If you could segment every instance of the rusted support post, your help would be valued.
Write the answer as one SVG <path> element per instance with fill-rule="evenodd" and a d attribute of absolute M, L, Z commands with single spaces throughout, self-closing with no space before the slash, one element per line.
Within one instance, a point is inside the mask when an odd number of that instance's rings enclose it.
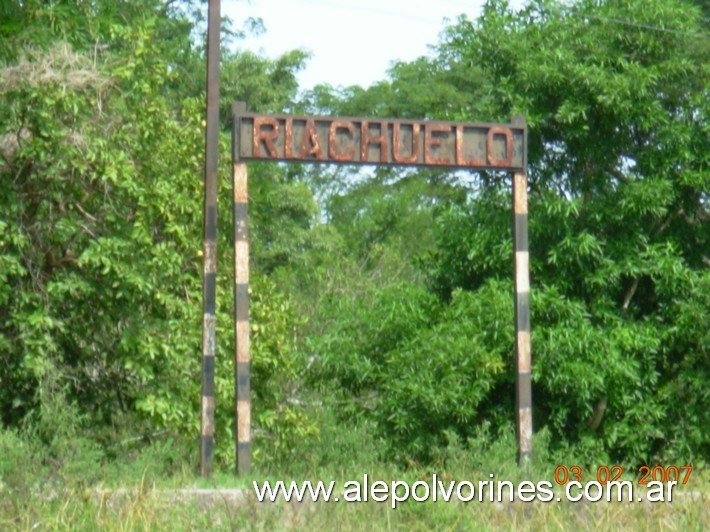
<path fill-rule="evenodd" d="M 236 459 L 237 475 L 249 475 L 251 459 L 251 413 L 250 390 L 250 348 L 249 325 L 249 252 L 248 229 L 248 176 L 246 163 L 240 162 L 237 150 L 233 150 L 233 219 L 234 263 L 235 278 L 234 289 L 235 383 L 235 417 Z M 233 108 L 233 117 L 238 126 L 237 111 L 245 112 L 245 104 L 237 101 Z M 233 130 L 233 146 L 237 146 L 239 129 L 236 125 Z"/>
<path fill-rule="evenodd" d="M 532 404 L 531 381 L 530 302 L 528 229 L 527 170 L 513 172 L 513 181 L 512 188 L 514 221 L 513 225 L 514 241 L 515 316 L 516 384 L 516 430 L 518 442 L 518 462 L 522 466 L 532 458 Z M 524 124 L 524 117 L 513 117 L 512 122 L 516 124 Z"/>
<path fill-rule="evenodd" d="M 205 171 L 204 176 L 204 233 L 203 256 L 203 303 L 201 413 L 200 454 L 200 470 L 202 476 L 211 476 L 214 438 L 214 416 L 215 406 L 214 379 L 216 340 L 216 322 L 217 202 L 218 142 L 219 130 L 219 70 L 220 38 L 220 0 L 210 0 L 208 10 L 207 78 Z"/>
<path fill-rule="evenodd" d="M 532 415 L 530 337 L 529 266 L 527 229 L 527 130 L 524 118 L 516 116 L 510 124 L 415 121 L 410 120 L 271 115 L 248 113 L 245 104 L 234 104 L 233 150 L 235 191 L 235 327 L 237 368 L 237 438 L 238 472 L 248 472 L 249 466 L 250 434 L 248 304 L 248 244 L 246 234 L 246 168 L 241 165 L 251 160 L 295 161 L 313 163 L 443 166 L 480 170 L 504 170 L 513 173 L 513 186 L 515 270 L 516 421 L 520 462 L 524 464 L 532 455 Z"/>

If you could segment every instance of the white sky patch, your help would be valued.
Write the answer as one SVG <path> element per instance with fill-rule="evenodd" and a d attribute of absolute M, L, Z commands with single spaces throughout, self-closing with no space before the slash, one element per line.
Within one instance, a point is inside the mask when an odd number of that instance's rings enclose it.
<path fill-rule="evenodd" d="M 305 69 L 299 75 L 300 89 L 309 89 L 320 83 L 327 83 L 336 87 L 355 85 L 366 87 L 386 78 L 386 72 L 395 61 L 411 61 L 430 52 L 427 46 L 436 44 L 445 26 L 445 18 L 452 22 L 462 13 L 474 20 L 479 14 L 484 0 L 341 0 L 222 0 L 222 13 L 233 20 L 237 29 L 249 17 L 262 19 L 266 28 L 265 34 L 238 41 L 237 46 L 273 58 L 293 49 L 302 49 L 313 54 Z M 522 0 L 515 0 L 510 4 L 519 8 Z"/>

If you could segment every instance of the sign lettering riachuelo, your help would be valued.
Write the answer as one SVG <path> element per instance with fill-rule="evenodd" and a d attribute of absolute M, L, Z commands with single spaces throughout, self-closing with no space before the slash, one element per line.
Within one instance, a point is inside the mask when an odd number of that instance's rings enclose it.
<path fill-rule="evenodd" d="M 526 126 L 522 124 L 499 124 L 381 119 L 264 115 L 243 112 L 235 114 L 235 160 L 269 160 L 324 163 L 454 167 L 482 170 L 524 171 L 526 164 Z"/>

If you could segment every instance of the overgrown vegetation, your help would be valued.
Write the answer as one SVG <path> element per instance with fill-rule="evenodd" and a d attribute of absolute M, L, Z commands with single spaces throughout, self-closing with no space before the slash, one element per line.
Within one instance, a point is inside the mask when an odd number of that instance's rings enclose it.
<path fill-rule="evenodd" d="M 222 154 L 229 154 L 229 103 L 239 98 L 253 110 L 493 121 L 524 114 L 529 127 L 533 358 L 537 474 L 548 476 L 563 459 L 592 469 L 598 465 L 691 464 L 702 471 L 710 456 L 710 151 L 710 35 L 701 4 L 683 0 L 532 2 L 516 13 L 503 1 L 491 0 L 478 20 L 460 19 L 448 27 L 433 56 L 395 65 L 386 79 L 369 88 L 320 86 L 300 93 L 294 76 L 308 58 L 298 50 L 272 61 L 241 50 L 236 39 L 222 56 L 223 116 Z M 0 433 L 0 525 L 33 526 L 23 516 L 41 493 L 137 479 L 191 479 L 196 465 L 199 388 L 204 55 L 198 5 L 151 0 L 9 1 L 0 6 Z M 255 464 L 257 475 L 346 478 L 347 474 L 449 471 L 452 477 L 495 471 L 515 476 L 512 269 L 509 177 L 493 173 L 477 175 L 446 171 L 377 169 L 365 175 L 353 169 L 263 164 L 250 165 L 251 302 Z M 216 461 L 224 473 L 233 468 L 230 245 L 229 196 L 222 193 L 220 211 Z M 39 505 L 57 514 L 56 526 L 106 521 L 73 521 L 51 500 Z M 229 160 L 221 157 L 221 188 L 228 189 Z M 85 501 L 73 503 L 78 516 L 89 510 Z M 455 527 L 460 515 L 453 513 L 441 519 Z M 32 493 L 27 506 L 16 496 Z"/>

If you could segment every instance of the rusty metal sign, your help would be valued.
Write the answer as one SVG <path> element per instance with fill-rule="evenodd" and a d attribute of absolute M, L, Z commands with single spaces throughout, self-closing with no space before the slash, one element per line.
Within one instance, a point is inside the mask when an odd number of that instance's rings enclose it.
<path fill-rule="evenodd" d="M 511 124 L 418 121 L 389 119 L 264 115 L 247 112 L 245 102 L 235 102 L 232 109 L 234 124 L 233 134 L 234 252 L 235 281 L 234 300 L 236 379 L 236 426 L 237 470 L 239 474 L 249 474 L 251 450 L 250 350 L 248 300 L 249 245 L 247 231 L 248 220 L 247 161 L 291 161 L 295 162 L 449 167 L 476 170 L 502 170 L 512 173 L 514 268 L 515 348 L 516 356 L 516 425 L 519 464 L 527 463 L 532 456 L 532 401 L 527 184 L 527 133 L 524 117 L 513 117 Z"/>
<path fill-rule="evenodd" d="M 400 120 L 396 119 L 263 115 L 239 111 L 235 113 L 235 159 L 244 161 L 261 160 L 325 163 L 455 167 L 476 170 L 492 170 L 523 171 L 526 166 L 526 128 L 524 124 L 501 124 Z"/>

